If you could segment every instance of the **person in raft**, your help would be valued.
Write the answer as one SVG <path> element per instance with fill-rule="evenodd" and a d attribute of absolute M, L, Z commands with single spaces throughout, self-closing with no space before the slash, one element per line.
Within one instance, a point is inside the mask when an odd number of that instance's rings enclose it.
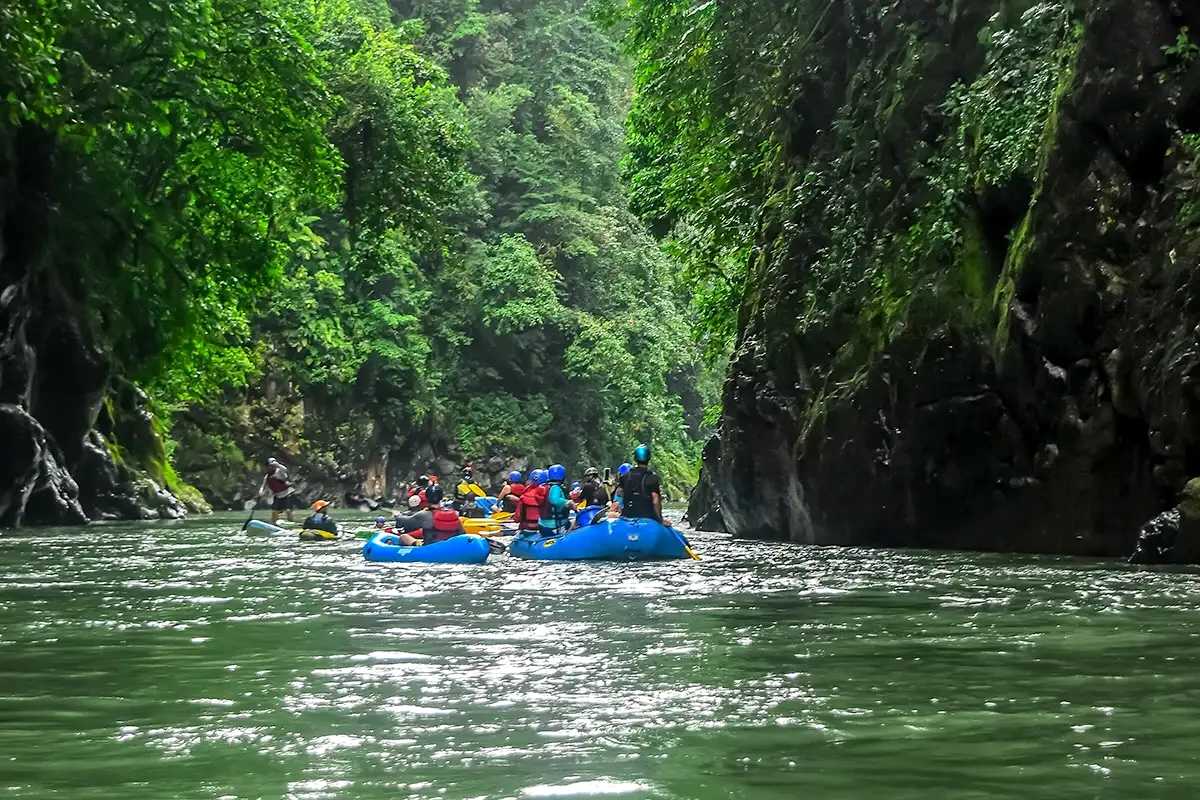
<path fill-rule="evenodd" d="M 335 536 L 338 534 L 338 527 L 335 521 L 326 511 L 332 506 L 327 500 L 316 500 L 311 507 L 313 513 L 305 519 L 301 528 L 306 531 L 318 531 L 331 534 Z"/>
<path fill-rule="evenodd" d="M 416 546 L 422 543 L 414 534 L 421 531 L 421 538 L 428 540 L 427 538 L 433 530 L 433 513 L 427 509 L 422 494 L 413 494 L 408 500 L 409 513 L 405 514 L 397 513 L 395 517 L 395 530 L 404 532 L 399 534 L 400 543 L 404 546 Z"/>
<path fill-rule="evenodd" d="M 621 483 L 632 469 L 632 465 L 628 463 L 623 463 L 617 468 L 615 484 L 610 494 L 610 504 L 606 516 L 611 521 L 620 518 L 623 506 L 623 497 L 621 493 Z"/>
<path fill-rule="evenodd" d="M 272 524 L 277 524 L 281 516 L 285 516 L 288 521 L 292 521 L 292 495 L 295 489 L 290 485 L 288 469 L 281 463 L 273 457 L 267 459 L 265 474 L 259 490 L 259 497 L 270 495 L 271 517 Z"/>
<path fill-rule="evenodd" d="M 526 489 L 521 471 L 513 471 L 507 476 L 507 480 L 498 495 L 498 504 L 503 511 L 513 514 L 517 511 L 520 498 Z"/>
<path fill-rule="evenodd" d="M 599 470 L 595 467 L 589 467 L 585 473 L 585 478 L 581 488 L 581 497 L 584 507 L 601 507 L 609 505 L 611 498 L 608 490 L 601 480 Z"/>
<path fill-rule="evenodd" d="M 649 466 L 651 450 L 648 444 L 641 444 L 635 449 L 634 458 L 636 465 L 622 477 L 617 493 L 620 498 L 621 516 L 627 518 L 642 518 L 654 520 L 664 525 L 671 525 L 662 515 L 662 502 L 661 481 L 659 477 Z"/>
<path fill-rule="evenodd" d="M 528 476 L 528 484 L 518 500 L 517 508 L 514 517 L 521 532 L 530 533 L 538 533 L 540 529 L 540 520 L 541 508 L 546 499 L 547 493 L 546 482 L 548 478 L 546 471 L 541 469 L 533 469 Z"/>
<path fill-rule="evenodd" d="M 541 535 L 545 537 L 553 537 L 570 530 L 570 516 L 568 496 L 564 486 L 566 471 L 563 465 L 555 464 L 546 471 L 547 482 L 546 489 L 539 512 L 539 526 Z"/>
<path fill-rule="evenodd" d="M 424 541 L 425 545 L 435 544 L 465 533 L 460 516 L 450 502 L 444 502 L 444 491 L 439 485 L 435 484 L 428 490 L 428 497 L 429 505 L 432 516 L 432 530 L 426 531 Z"/>

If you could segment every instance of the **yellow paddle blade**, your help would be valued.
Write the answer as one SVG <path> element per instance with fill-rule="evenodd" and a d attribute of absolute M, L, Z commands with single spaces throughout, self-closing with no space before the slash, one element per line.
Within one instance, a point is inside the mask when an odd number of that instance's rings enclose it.
<path fill-rule="evenodd" d="M 685 550 L 692 560 L 699 561 L 701 560 L 700 556 L 689 546 L 685 544 Z"/>

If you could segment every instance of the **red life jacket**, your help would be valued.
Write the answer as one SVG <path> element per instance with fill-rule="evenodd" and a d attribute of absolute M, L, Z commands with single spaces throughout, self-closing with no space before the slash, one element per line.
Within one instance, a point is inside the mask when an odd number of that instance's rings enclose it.
<path fill-rule="evenodd" d="M 541 507 L 547 494 L 546 486 L 529 486 L 520 495 L 518 508 L 516 514 L 516 520 L 521 530 L 538 530 L 541 513 Z"/>
<path fill-rule="evenodd" d="M 288 483 L 277 476 L 277 470 L 271 469 L 266 474 L 266 484 L 269 491 L 273 494 L 280 494 L 284 492 L 288 489 Z"/>
<path fill-rule="evenodd" d="M 519 498 L 526 492 L 528 487 L 521 483 L 514 483 L 509 485 L 509 494 Z"/>
<path fill-rule="evenodd" d="M 434 530 L 442 533 L 456 534 L 460 527 L 460 519 L 459 514 L 452 509 L 439 509 L 433 512 L 433 526 Z"/>

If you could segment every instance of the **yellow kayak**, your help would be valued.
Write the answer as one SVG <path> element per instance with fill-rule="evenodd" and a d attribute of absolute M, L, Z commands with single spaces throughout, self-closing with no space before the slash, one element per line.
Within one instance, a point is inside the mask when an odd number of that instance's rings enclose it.
<path fill-rule="evenodd" d="M 485 518 L 462 518 L 461 522 L 466 533 L 480 535 L 493 535 L 502 533 L 506 522 L 511 522 L 513 514 L 505 513 L 499 513 L 491 517 Z"/>

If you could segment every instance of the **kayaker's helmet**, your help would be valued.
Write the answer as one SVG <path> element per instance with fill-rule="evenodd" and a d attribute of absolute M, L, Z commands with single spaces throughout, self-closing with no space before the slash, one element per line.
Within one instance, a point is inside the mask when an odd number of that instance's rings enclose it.
<path fill-rule="evenodd" d="M 422 500 L 419 494 L 414 494 L 408 498 L 408 508 L 415 510 L 421 508 Z"/>
<path fill-rule="evenodd" d="M 598 478 L 600 474 L 598 468 L 594 467 L 590 467 L 586 469 L 584 474 L 586 478 Z"/>
<path fill-rule="evenodd" d="M 647 465 L 651 459 L 651 447 L 647 444 L 641 444 L 634 450 L 634 458 L 636 463 L 640 465 Z"/>
<path fill-rule="evenodd" d="M 508 481 L 511 483 L 520 483 L 522 480 L 522 473 L 518 471 L 511 471 L 508 476 Z"/>
<path fill-rule="evenodd" d="M 273 457 L 269 457 L 266 461 L 266 466 L 274 466 L 278 464 L 278 461 Z"/>
<path fill-rule="evenodd" d="M 331 505 L 330 502 L 323 500 L 318 500 L 312 503 L 311 508 L 313 511 L 319 513 L 323 511 Z"/>
<path fill-rule="evenodd" d="M 417 480 L 417 484 L 423 487 L 427 487 L 430 483 L 430 479 L 428 475 L 420 475 Z"/>
<path fill-rule="evenodd" d="M 547 474 L 545 470 L 539 469 L 534 469 L 529 476 L 529 480 L 532 485 L 537 486 L 544 484 L 547 479 Z"/>
<path fill-rule="evenodd" d="M 550 467 L 548 471 L 549 480 L 553 482 L 561 482 L 565 480 L 566 475 L 566 471 L 564 466 L 560 464 L 555 464 Z"/>
<path fill-rule="evenodd" d="M 444 497 L 444 491 L 439 485 L 435 484 L 426 491 L 426 497 L 428 504 L 432 507 L 439 506 Z"/>
<path fill-rule="evenodd" d="M 382 516 L 375 517 L 375 523 L 376 527 L 385 527 L 388 521 L 386 517 Z"/>
<path fill-rule="evenodd" d="M 618 477 L 623 477 L 629 473 L 632 469 L 632 465 L 628 463 L 624 463 L 619 466 L 618 471 Z"/>

